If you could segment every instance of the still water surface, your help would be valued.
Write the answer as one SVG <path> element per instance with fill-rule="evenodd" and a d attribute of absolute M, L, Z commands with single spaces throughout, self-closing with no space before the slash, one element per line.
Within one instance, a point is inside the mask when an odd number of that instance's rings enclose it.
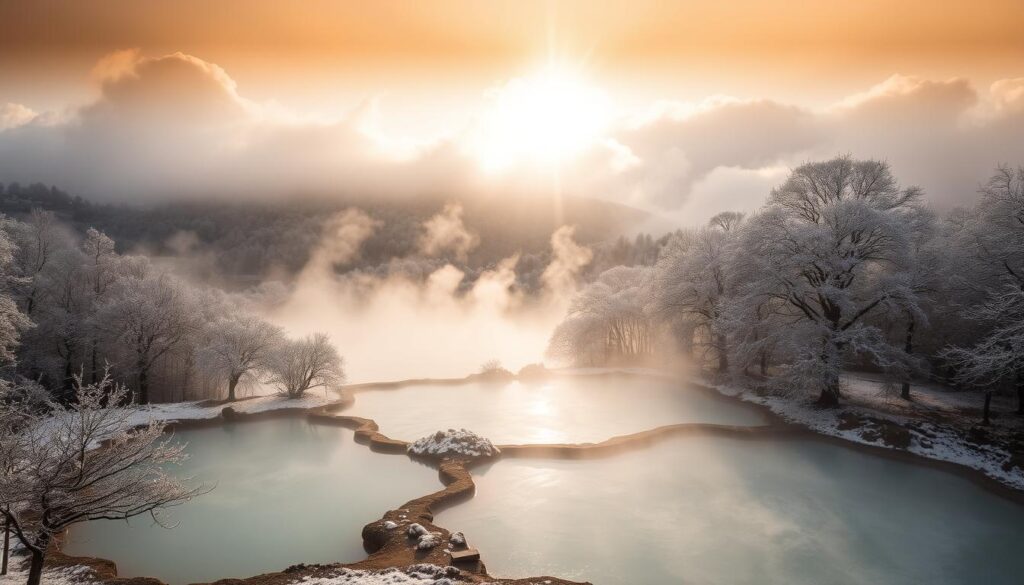
<path fill-rule="evenodd" d="M 354 405 L 344 413 L 374 419 L 384 434 L 397 439 L 412 441 L 441 429 L 466 428 L 484 436 L 498 444 L 533 443 L 576 443 L 601 441 L 614 436 L 638 432 L 669 424 L 692 422 L 744 425 L 765 425 L 766 419 L 760 410 L 753 406 L 715 396 L 711 392 L 663 378 L 623 374 L 619 375 L 560 375 L 544 381 L 480 382 L 453 384 L 413 384 L 394 389 L 356 392 Z"/>
<path fill-rule="evenodd" d="M 361 560 L 367 556 L 362 546 L 361 528 L 388 510 L 441 488 L 436 471 L 400 455 L 379 454 L 353 442 L 352 430 L 312 424 L 301 418 L 285 418 L 176 432 L 175 440 L 187 441 L 189 458 L 175 473 L 215 487 L 213 491 L 171 510 L 167 519 L 175 526 L 171 529 L 154 526 L 149 516 L 123 521 L 97 521 L 72 528 L 64 551 L 72 555 L 95 556 L 115 560 L 120 577 L 153 576 L 173 585 L 234 577 L 244 577 L 283 569 L 292 564 Z"/>
<path fill-rule="evenodd" d="M 792 585 L 1021 584 L 1024 580 L 1024 507 L 1007 501 L 952 473 L 883 458 L 812 440 L 747 440 L 690 436 L 669 439 L 652 447 L 602 459 L 578 460 L 506 459 L 473 471 L 478 490 L 472 500 L 439 513 L 436 521 L 450 530 L 464 531 L 471 544 L 479 548 L 490 572 L 505 577 L 547 575 L 611 585 L 676 583 L 735 585 L 778 583 Z"/>

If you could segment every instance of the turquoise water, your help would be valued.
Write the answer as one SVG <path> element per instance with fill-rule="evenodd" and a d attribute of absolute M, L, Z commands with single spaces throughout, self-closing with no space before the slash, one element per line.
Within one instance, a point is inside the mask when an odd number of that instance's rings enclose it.
<path fill-rule="evenodd" d="M 741 425 L 760 425 L 766 422 L 764 414 L 753 406 L 715 396 L 710 392 L 662 378 L 629 375 L 563 376 L 535 382 L 470 383 L 429 385 L 415 384 L 396 389 L 361 391 L 355 394 L 355 404 L 344 413 L 375 419 L 383 433 L 393 438 L 412 441 L 440 429 L 466 428 L 486 437 L 497 444 L 598 442 L 614 436 L 638 432 L 669 424 L 695 422 Z"/>
<path fill-rule="evenodd" d="M 353 442 L 353 432 L 342 428 L 308 424 L 304 418 L 287 418 L 176 432 L 175 439 L 186 441 L 190 459 L 175 472 L 183 477 L 195 477 L 195 482 L 216 485 L 214 490 L 170 511 L 171 530 L 155 526 L 147 515 L 128 521 L 98 521 L 73 527 L 64 549 L 68 554 L 95 556 L 115 560 L 121 577 L 152 576 L 174 585 L 278 571 L 296 563 L 351 562 L 365 558 L 361 536 L 361 527 L 405 502 L 441 488 L 436 471 L 400 455 L 379 454 Z"/>
<path fill-rule="evenodd" d="M 471 544 L 479 548 L 490 573 L 506 577 L 548 575 L 609 585 L 668 584 L 762 585 L 768 582 L 791 585 L 1021 584 L 1024 580 L 1024 508 L 1000 498 L 955 475 L 939 470 L 885 459 L 838 446 L 809 440 L 760 441 L 688 436 L 670 439 L 649 448 L 604 459 L 582 460 L 504 459 L 473 472 L 478 487 L 474 499 L 440 513 L 435 521 L 449 529 L 464 531 Z"/>

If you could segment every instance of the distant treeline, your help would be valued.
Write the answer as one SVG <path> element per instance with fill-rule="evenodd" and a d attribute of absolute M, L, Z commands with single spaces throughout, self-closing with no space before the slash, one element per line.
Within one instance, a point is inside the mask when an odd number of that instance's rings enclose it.
<path fill-rule="evenodd" d="M 342 270 L 383 270 L 393 260 L 415 256 L 425 220 L 440 211 L 446 201 L 442 198 L 350 200 L 304 199 L 231 201 L 220 197 L 204 201 L 174 201 L 151 205 L 97 203 L 44 184 L 0 184 L 0 212 L 15 218 L 26 218 L 33 209 L 51 211 L 62 222 L 82 234 L 91 227 L 100 230 L 116 241 L 118 252 L 187 258 L 198 275 L 213 278 L 222 285 L 242 288 L 269 277 L 287 279 L 306 264 L 314 247 L 322 240 L 324 223 L 338 211 L 355 205 L 379 222 L 377 229 L 361 246 L 360 256 Z M 590 279 L 611 266 L 652 265 L 669 237 L 655 238 L 647 234 L 624 237 L 647 217 L 638 210 L 598 200 L 566 198 L 556 203 L 550 200 L 522 198 L 463 201 L 465 229 L 478 235 L 480 243 L 463 258 L 441 256 L 422 268 L 424 273 L 449 262 L 466 271 L 470 282 L 475 274 L 514 254 L 519 254 L 518 279 L 525 290 L 533 290 L 550 258 L 550 235 L 561 225 L 575 225 L 575 240 L 594 248 L 594 258 L 583 276 Z"/>

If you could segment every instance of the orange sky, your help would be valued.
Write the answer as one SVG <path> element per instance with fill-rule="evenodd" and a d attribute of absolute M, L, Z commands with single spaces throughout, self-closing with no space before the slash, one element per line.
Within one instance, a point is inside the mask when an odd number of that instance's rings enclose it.
<path fill-rule="evenodd" d="M 551 51 L 584 63 L 627 101 L 664 97 L 694 99 L 716 93 L 767 97 L 812 103 L 835 99 L 897 73 L 937 78 L 963 76 L 983 85 L 997 78 L 1024 76 L 1024 3 L 1017 0 L 924 0 L 668 2 L 650 0 L 512 1 L 448 0 L 425 2 L 385 0 L 346 2 L 319 0 L 286 3 L 264 0 L 142 2 L 135 0 L 33 0 L 28 2 L 0 1 L 0 99 L 46 109 L 86 94 L 89 69 L 100 57 L 115 50 L 138 48 L 151 56 L 180 50 L 225 67 L 247 95 L 322 112 L 349 106 L 369 94 L 399 93 L 398 105 L 454 103 L 530 67 Z"/>
<path fill-rule="evenodd" d="M 346 189 L 365 192 L 515 192 L 542 189 L 610 199 L 697 222 L 724 207 L 753 210 L 793 163 L 842 153 L 888 160 L 902 179 L 922 186 L 937 205 L 947 207 L 973 198 L 978 183 L 999 163 L 1024 164 L 1024 0 L 815 0 L 714 2 L 637 0 L 441 0 L 281 1 L 259 0 L 0 0 L 0 181 L 46 181 L 93 197 L 140 198 L 220 190 L 237 192 Z M 111 76 L 112 58 L 129 74 Z"/>

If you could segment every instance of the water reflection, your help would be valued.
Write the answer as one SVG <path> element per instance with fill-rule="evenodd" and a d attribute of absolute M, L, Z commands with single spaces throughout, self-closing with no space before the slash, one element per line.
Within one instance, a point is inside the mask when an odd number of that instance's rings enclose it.
<path fill-rule="evenodd" d="M 811 440 L 761 441 L 688 436 L 671 439 L 647 449 L 598 460 L 505 459 L 476 472 L 477 495 L 464 505 L 443 511 L 436 520 L 451 530 L 462 530 L 481 551 L 492 573 L 512 577 L 546 574 L 604 584 L 669 583 L 718 584 L 786 583 L 791 584 L 1017 584 L 1024 569 L 1024 558 L 1018 553 L 1024 529 L 1024 507 L 1008 502 L 948 472 L 890 460 Z"/>
<path fill-rule="evenodd" d="M 374 419 L 385 434 L 395 438 L 413 440 L 443 428 L 468 428 L 498 443 L 562 443 L 595 442 L 664 425 L 685 422 L 701 422 L 744 425 L 764 424 L 766 420 L 761 412 L 749 405 L 721 399 L 701 390 L 661 378 L 621 375 L 601 376 L 564 376 L 541 382 L 481 383 L 406 386 L 398 389 L 357 392 L 355 405 L 346 413 Z"/>

